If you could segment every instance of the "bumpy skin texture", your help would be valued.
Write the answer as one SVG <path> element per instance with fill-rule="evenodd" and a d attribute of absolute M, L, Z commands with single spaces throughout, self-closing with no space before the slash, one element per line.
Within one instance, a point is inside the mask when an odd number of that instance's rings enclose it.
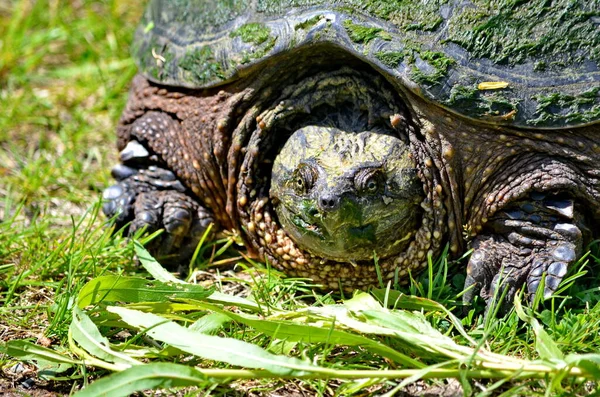
<path fill-rule="evenodd" d="M 423 190 L 407 145 L 395 136 L 370 132 L 347 132 L 333 128 L 309 126 L 294 132 L 287 140 L 275 160 L 272 172 L 270 194 L 279 222 L 288 235 L 298 244 L 315 255 L 341 262 L 371 261 L 375 257 L 390 257 L 407 249 L 412 234 L 422 217 L 420 205 L 423 200 Z"/>
<path fill-rule="evenodd" d="M 119 148 L 125 152 L 130 142 L 135 141 L 148 150 L 147 161 L 154 161 L 155 166 L 172 170 L 185 189 L 155 187 L 157 183 L 145 183 L 143 195 L 138 194 L 137 179 L 149 172 L 144 165 L 134 175 L 124 177 L 117 185 L 107 189 L 105 211 L 109 216 L 121 211 L 118 221 L 139 223 L 136 209 L 147 195 L 161 195 L 165 192 L 183 192 L 199 204 L 198 208 L 189 209 L 190 213 L 210 214 L 199 219 L 213 218 L 220 229 L 236 229 L 244 239 L 251 253 L 270 262 L 292 275 L 309 277 L 331 289 L 362 287 L 377 284 L 377 274 L 373 262 L 352 265 L 323 259 L 299 248 L 277 222 L 269 194 L 270 169 L 275 154 L 285 141 L 285 135 L 303 126 L 318 123 L 345 125 L 353 122 L 359 130 L 385 128 L 401 131 L 409 141 L 408 131 L 414 128 L 401 114 L 408 116 L 407 109 L 384 80 L 371 73 L 367 74 L 348 68 L 326 72 L 305 71 L 298 83 L 279 93 L 269 86 L 278 79 L 287 78 L 284 74 L 259 78 L 249 87 L 231 87 L 231 92 L 224 90 L 215 93 L 168 90 L 155 85 L 139 76 L 134 80 L 129 102 L 118 128 Z M 384 278 L 405 280 L 408 271 L 426 267 L 426 255 L 438 252 L 445 232 L 443 224 L 444 211 L 439 194 L 441 189 L 435 189 L 435 177 L 425 180 L 427 187 L 422 204 L 424 214 L 406 250 L 397 256 L 379 260 Z M 325 116 L 338 101 L 353 120 L 345 123 L 342 116 L 329 119 Z M 121 191 L 129 192 L 129 199 L 123 201 Z M 415 139 L 411 146 L 423 144 Z M 188 217 L 193 229 L 196 221 Z M 421 149 L 422 157 L 429 157 Z"/>
<path fill-rule="evenodd" d="M 408 272 L 425 267 L 427 255 L 436 256 L 447 242 L 454 255 L 474 247 L 468 266 L 466 301 L 478 291 L 489 301 L 501 279 L 510 296 L 524 284 L 531 295 L 543 281 L 545 295 L 551 294 L 590 238 L 598 233 L 592 227 L 600 215 L 599 173 L 600 147 L 595 141 L 600 132 L 598 124 L 579 128 L 540 131 L 484 126 L 454 116 L 418 98 L 401 92 L 364 65 L 340 66 L 348 61 L 342 57 L 338 64 L 330 58 L 314 61 L 316 67 L 290 71 L 290 67 L 272 69 L 241 84 L 227 86 L 218 91 L 192 90 L 161 87 L 140 76 L 134 78 L 130 98 L 118 128 L 118 143 L 123 164 L 113 170 L 119 182 L 105 191 L 105 213 L 118 216 L 119 225 L 129 222 L 134 230 L 143 225 L 167 229 L 155 246 L 164 254 L 175 253 L 175 260 L 190 252 L 211 220 L 221 229 L 238 231 L 252 254 L 295 276 L 309 277 L 329 288 L 349 290 L 379 283 L 373 262 L 345 263 L 323 259 L 297 246 L 277 220 L 269 192 L 272 162 L 288 136 L 307 125 L 324 125 L 347 129 L 393 131 L 407 142 L 423 186 L 422 218 L 405 252 L 379 260 L 383 280 L 406 281 Z"/>
<path fill-rule="evenodd" d="M 492 8 L 487 1 L 412 1 L 404 2 L 343 0 L 178 1 L 151 0 L 136 36 L 134 52 L 142 74 L 133 80 L 130 98 L 117 130 L 122 163 L 112 171 L 118 183 L 105 191 L 104 212 L 133 233 L 141 228 L 165 231 L 150 249 L 177 264 L 188 257 L 211 222 L 215 230 L 232 230 L 240 234 L 251 254 L 292 275 L 309 277 L 331 289 L 363 288 L 388 279 L 406 283 L 409 273 L 421 270 L 447 243 L 455 256 L 473 247 L 467 270 L 465 301 L 479 292 L 488 302 L 503 286 L 510 297 L 525 283 L 530 296 L 543 284 L 543 295 L 551 295 L 590 239 L 598 236 L 597 223 L 600 217 L 600 144 L 600 64 L 598 60 L 597 1 L 507 2 Z M 328 127 L 350 133 L 380 133 L 397 137 L 408 149 L 407 161 L 413 181 L 406 196 L 417 213 L 392 240 L 402 242 L 401 251 L 381 249 L 381 241 L 366 247 L 357 262 L 351 253 L 328 256 L 282 226 L 275 210 L 281 191 L 271 185 L 273 163 L 292 134 L 304 128 L 322 130 Z M 363 259 L 371 248 L 378 252 L 379 278 L 374 263 Z M 355 195 L 354 203 L 368 202 Z"/>

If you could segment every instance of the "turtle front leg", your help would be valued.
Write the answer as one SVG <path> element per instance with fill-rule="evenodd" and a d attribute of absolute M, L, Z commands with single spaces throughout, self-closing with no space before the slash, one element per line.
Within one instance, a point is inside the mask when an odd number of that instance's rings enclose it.
<path fill-rule="evenodd" d="M 163 263 L 170 264 L 179 263 L 192 255 L 200 239 L 214 219 L 212 213 L 201 205 L 188 191 L 173 172 L 167 169 L 156 154 L 139 141 L 131 139 L 120 153 L 120 159 L 122 163 L 113 168 L 112 174 L 118 183 L 107 188 L 103 193 L 103 211 L 107 217 L 115 219 L 117 229 L 126 226 L 128 235 L 132 235 L 144 227 L 148 233 L 164 229 L 164 233 L 153 240 L 147 248 Z M 146 125 L 141 118 L 138 124 Z"/>
<path fill-rule="evenodd" d="M 505 304 L 509 304 L 521 286 L 526 285 L 530 301 L 534 296 L 543 279 L 544 283 L 543 296 L 548 299 L 555 291 L 570 267 L 581 254 L 583 241 L 581 225 L 573 200 L 559 196 L 532 193 L 529 201 L 516 202 L 509 207 L 496 213 L 487 223 L 483 233 L 477 236 L 473 243 L 474 250 L 468 263 L 465 289 L 468 289 L 463 296 L 463 301 L 468 304 L 477 292 L 487 301 L 488 310 L 495 296 L 501 296 L 506 288 Z"/>

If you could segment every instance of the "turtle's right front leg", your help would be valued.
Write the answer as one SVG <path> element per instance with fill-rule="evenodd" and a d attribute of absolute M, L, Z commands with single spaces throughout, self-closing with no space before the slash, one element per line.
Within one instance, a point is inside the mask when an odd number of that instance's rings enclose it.
<path fill-rule="evenodd" d="M 132 235 L 144 227 L 148 233 L 164 229 L 164 233 L 153 240 L 148 249 L 164 263 L 175 263 L 189 258 L 193 253 L 200 239 L 214 219 L 212 213 L 201 205 L 178 179 L 172 171 L 168 170 L 160 158 L 145 145 L 132 137 L 120 154 L 121 163 L 113 168 L 112 175 L 118 181 L 103 192 L 103 211 L 107 217 L 114 218 L 118 229 L 126 226 L 128 235 Z M 154 127 L 162 124 L 155 121 L 160 115 L 153 111 L 152 117 L 153 123 L 147 123 L 144 115 L 133 124 L 137 129 Z"/>
<path fill-rule="evenodd" d="M 505 299 L 502 303 L 505 308 L 510 307 L 513 297 L 524 284 L 530 300 L 534 299 L 537 289 L 543 284 L 543 298 L 549 298 L 556 290 L 571 265 L 576 262 L 581 253 L 583 245 L 583 217 L 578 211 L 573 199 L 559 195 L 545 194 L 533 192 L 529 199 L 511 204 L 508 208 L 499 211 L 489 221 L 483 233 L 475 238 L 473 245 L 474 251 L 468 263 L 463 301 L 468 304 L 477 292 L 486 300 L 489 309 L 497 292 L 507 289 Z"/>

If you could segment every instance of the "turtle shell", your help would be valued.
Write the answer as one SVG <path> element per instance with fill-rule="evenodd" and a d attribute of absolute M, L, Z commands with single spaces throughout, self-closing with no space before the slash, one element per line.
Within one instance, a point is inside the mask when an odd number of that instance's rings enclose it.
<path fill-rule="evenodd" d="M 192 88 L 210 88 L 239 79 L 277 57 L 312 45 L 326 43 L 344 50 L 371 65 L 404 90 L 408 90 L 462 116 L 487 122 L 532 128 L 555 128 L 593 123 L 600 119 L 600 0 L 508 1 L 474 0 L 256 0 L 151 0 L 136 34 L 134 52 L 141 72 L 150 80 L 161 84 Z"/>

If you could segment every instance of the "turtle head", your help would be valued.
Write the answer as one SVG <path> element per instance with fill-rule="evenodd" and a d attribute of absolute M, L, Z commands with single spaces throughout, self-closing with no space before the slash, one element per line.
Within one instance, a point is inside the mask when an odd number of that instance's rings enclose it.
<path fill-rule="evenodd" d="M 373 132 L 346 132 L 333 128 L 311 126 L 295 131 L 286 142 L 274 161 L 270 193 L 281 225 L 298 246 L 317 256 L 336 261 L 351 262 L 372 259 L 374 254 L 380 257 L 387 257 L 405 250 L 418 228 L 421 215 L 420 203 L 424 200 L 423 188 L 406 144 L 397 137 Z"/>

